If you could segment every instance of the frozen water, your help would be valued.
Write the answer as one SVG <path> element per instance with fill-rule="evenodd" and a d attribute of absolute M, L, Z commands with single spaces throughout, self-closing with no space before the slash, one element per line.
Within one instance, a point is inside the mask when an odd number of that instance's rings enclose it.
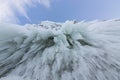
<path fill-rule="evenodd" d="M 64 23 L 59 23 L 47 21 L 43 22 L 40 24 L 29 24 L 22 26 L 13 24 L 1 23 L 0 24 L 0 80 L 120 80 L 120 21 L 113 20 L 110 20 L 106 21 L 99 21 L 83 22 L 67 21 Z"/>

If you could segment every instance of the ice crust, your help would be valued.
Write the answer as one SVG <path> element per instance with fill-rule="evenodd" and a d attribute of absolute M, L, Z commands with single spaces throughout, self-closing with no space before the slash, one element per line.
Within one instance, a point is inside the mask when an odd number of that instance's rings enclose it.
<path fill-rule="evenodd" d="M 120 21 L 112 20 L 108 20 L 106 21 L 91 21 L 87 22 L 81 21 L 82 22 L 71 21 L 67 21 L 63 23 L 60 23 L 48 21 L 41 22 L 41 24 L 27 24 L 23 26 L 19 25 L 4 23 L 0 23 L 0 80 L 120 80 Z"/>

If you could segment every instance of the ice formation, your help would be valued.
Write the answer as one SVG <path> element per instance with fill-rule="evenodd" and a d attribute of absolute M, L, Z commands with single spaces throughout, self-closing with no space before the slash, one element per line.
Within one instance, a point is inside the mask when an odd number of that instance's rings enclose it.
<path fill-rule="evenodd" d="M 0 23 L 0 80 L 120 80 L 120 21 L 118 20 L 110 20 L 106 21 L 97 21 L 85 22 L 67 21 L 64 23 L 59 23 L 47 21 L 41 22 L 41 24 L 27 24 L 23 26 L 19 25 L 3 23 Z"/>

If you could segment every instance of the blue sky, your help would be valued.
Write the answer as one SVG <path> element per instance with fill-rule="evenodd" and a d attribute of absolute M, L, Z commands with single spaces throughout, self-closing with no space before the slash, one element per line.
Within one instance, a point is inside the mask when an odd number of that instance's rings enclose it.
<path fill-rule="evenodd" d="M 39 4 L 35 3 L 34 5 L 37 5 L 33 7 L 34 6 L 27 7 L 27 9 L 25 9 L 27 16 L 27 17 L 23 14 L 19 14 L 19 11 L 14 13 L 16 14 L 14 15 L 17 15 L 17 19 L 19 20 L 19 24 L 32 23 L 38 23 L 42 21 L 47 20 L 58 22 L 63 22 L 67 20 L 76 20 L 80 21 L 83 20 L 87 21 L 99 19 L 97 20 L 103 20 L 115 18 L 120 18 L 120 0 L 49 0 L 49 6 L 48 3 L 46 8 L 46 5 Z M 28 16 L 29 18 L 29 19 L 27 18 Z"/>

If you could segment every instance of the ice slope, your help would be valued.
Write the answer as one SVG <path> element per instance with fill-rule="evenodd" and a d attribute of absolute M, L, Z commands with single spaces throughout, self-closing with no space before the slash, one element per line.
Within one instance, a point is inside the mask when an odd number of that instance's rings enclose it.
<path fill-rule="evenodd" d="M 0 24 L 0 80 L 120 80 L 120 21 L 114 20 L 109 20 L 105 21 L 98 21 L 84 22 L 67 21 L 64 23 L 59 23 L 47 21 L 45 21 L 40 24 L 27 24 L 23 26 L 13 24 L 1 23 Z"/>

